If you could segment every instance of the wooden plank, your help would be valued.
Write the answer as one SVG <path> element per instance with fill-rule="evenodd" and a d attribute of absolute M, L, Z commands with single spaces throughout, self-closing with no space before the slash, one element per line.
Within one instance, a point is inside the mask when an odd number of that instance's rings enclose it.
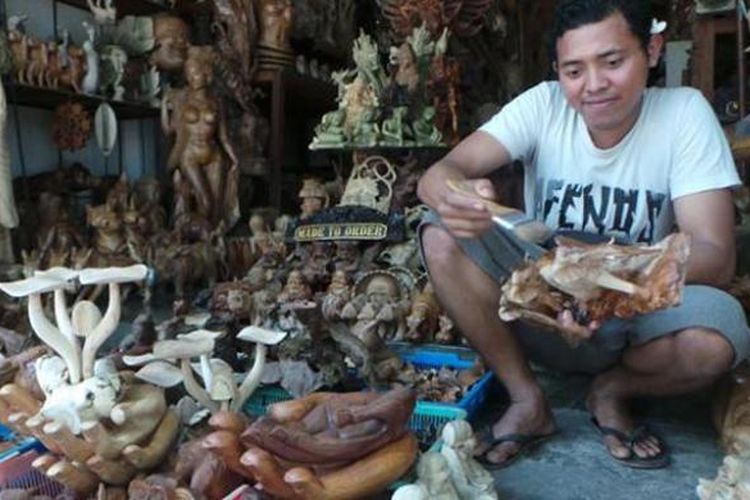
<path fill-rule="evenodd" d="M 65 90 L 60 90 L 16 84 L 5 83 L 8 102 L 24 106 L 53 110 L 62 103 L 72 101 L 82 102 L 87 108 L 93 111 L 103 102 L 107 102 L 111 105 L 119 119 L 157 118 L 160 112 L 159 108 L 155 108 L 143 103 L 124 101 L 115 101 L 107 99 L 101 96 L 81 94 Z"/>
<path fill-rule="evenodd" d="M 116 0 L 115 4 L 117 8 L 118 17 L 129 15 L 149 15 L 170 10 L 167 4 L 150 0 Z M 87 0 L 57 0 L 58 2 L 76 7 L 81 9 L 88 10 L 88 5 Z"/>

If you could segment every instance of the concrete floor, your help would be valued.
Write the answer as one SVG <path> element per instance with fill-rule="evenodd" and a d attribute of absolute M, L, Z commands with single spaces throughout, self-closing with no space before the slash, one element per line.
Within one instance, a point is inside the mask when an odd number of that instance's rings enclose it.
<path fill-rule="evenodd" d="M 582 402 L 589 380 L 581 376 L 568 376 L 547 372 L 539 372 L 539 377 L 552 404 L 560 432 L 557 436 L 505 469 L 493 473 L 501 500 L 579 500 L 688 499 L 697 498 L 695 491 L 699 477 L 713 478 L 723 457 L 716 444 L 716 435 L 709 422 L 710 396 L 708 392 L 677 399 L 637 402 L 635 411 L 639 419 L 657 431 L 668 444 L 672 458 L 672 465 L 666 469 L 641 471 L 625 467 L 612 460 L 601 442 L 599 433 L 593 426 Z M 483 420 L 502 414 L 502 405 L 498 404 L 494 410 L 485 414 Z"/>

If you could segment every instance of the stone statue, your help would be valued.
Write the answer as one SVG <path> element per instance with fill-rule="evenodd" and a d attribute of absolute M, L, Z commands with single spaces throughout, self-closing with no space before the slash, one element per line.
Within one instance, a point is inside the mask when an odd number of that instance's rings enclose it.
<path fill-rule="evenodd" d="M 417 146 L 427 146 L 438 145 L 442 143 L 442 134 L 435 125 L 434 120 L 436 113 L 434 106 L 426 106 L 419 117 L 413 122 L 412 126 Z"/>
<path fill-rule="evenodd" d="M 420 458 L 416 468 L 418 479 L 416 483 L 403 486 L 397 489 L 391 500 L 459 500 L 459 495 L 451 481 L 451 472 L 444 456 L 436 452 L 427 452 Z"/>
<path fill-rule="evenodd" d="M 352 137 L 353 144 L 359 147 L 375 147 L 380 139 L 380 130 L 377 121 L 377 110 L 373 108 L 369 108 L 364 110 L 360 118 L 360 121 L 355 125 Z"/>
<path fill-rule="evenodd" d="M 154 17 L 154 27 L 155 49 L 150 58 L 150 62 L 161 71 L 178 71 L 182 69 L 187 58 L 189 42 L 189 29 L 186 23 L 180 17 L 165 15 Z"/>
<path fill-rule="evenodd" d="M 346 111 L 340 108 L 324 114 L 320 122 L 315 128 L 315 135 L 311 147 L 312 149 L 321 148 L 331 148 L 344 147 L 348 141 L 345 132 L 345 127 Z"/>
<path fill-rule="evenodd" d="M 496 500 L 498 496 L 494 486 L 494 480 L 491 474 L 486 470 L 474 459 L 473 454 L 477 444 L 470 424 L 464 420 L 454 420 L 445 425 L 442 432 L 443 445 L 441 451 L 447 462 L 450 470 L 452 482 L 462 500 Z"/>
<path fill-rule="evenodd" d="M 190 46 L 184 68 L 187 87 L 167 94 L 162 100 L 162 125 L 166 134 L 175 134 L 175 143 L 169 157 L 168 164 L 170 169 L 179 169 L 191 189 L 198 214 L 215 225 L 222 221 L 228 229 L 239 219 L 239 207 L 237 193 L 238 161 L 228 139 L 221 102 L 209 92 L 213 74 L 214 53 L 210 47 Z"/>
<path fill-rule="evenodd" d="M 256 0 L 257 10 L 259 18 L 260 30 L 260 37 L 258 41 L 259 45 L 281 50 L 287 52 L 291 51 L 290 39 L 289 35 L 292 26 L 293 12 L 294 9 L 291 0 Z"/>
<path fill-rule="evenodd" d="M 83 80 L 81 84 L 81 90 L 83 93 L 90 94 L 96 93 L 99 87 L 99 80 L 100 76 L 99 65 L 99 55 L 96 50 L 95 29 L 92 25 L 84 21 L 83 25 L 87 33 L 87 38 L 83 44 L 83 48 L 86 58 L 86 72 Z"/>
<path fill-rule="evenodd" d="M 107 45 L 101 50 L 100 58 L 102 65 L 102 75 L 100 83 L 101 90 L 105 93 L 109 89 L 111 89 L 113 99 L 117 101 L 123 100 L 125 91 L 123 82 L 125 71 L 125 66 L 128 61 L 128 55 L 122 47 L 115 45 Z"/>
<path fill-rule="evenodd" d="M 392 116 L 383 120 L 381 130 L 382 138 L 381 145 L 394 146 L 405 146 L 409 145 L 405 139 L 406 126 L 404 119 L 408 111 L 408 108 L 403 106 L 393 108 L 392 112 Z"/>

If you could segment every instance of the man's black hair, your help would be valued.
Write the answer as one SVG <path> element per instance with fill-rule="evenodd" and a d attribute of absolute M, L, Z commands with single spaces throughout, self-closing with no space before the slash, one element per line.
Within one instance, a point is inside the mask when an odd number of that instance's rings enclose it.
<path fill-rule="evenodd" d="M 558 41 L 566 32 L 588 24 L 597 23 L 618 12 L 622 14 L 626 21 L 631 32 L 639 39 L 644 50 L 646 50 L 651 36 L 650 32 L 653 16 L 650 0 L 561 0 L 556 7 L 552 29 L 549 34 L 548 45 L 550 60 L 556 63 L 557 59 L 556 45 Z"/>

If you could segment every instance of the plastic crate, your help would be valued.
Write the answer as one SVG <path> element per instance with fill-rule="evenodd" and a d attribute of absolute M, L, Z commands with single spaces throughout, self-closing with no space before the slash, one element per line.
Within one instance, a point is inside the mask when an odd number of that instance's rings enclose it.
<path fill-rule="evenodd" d="M 0 440 L 10 442 L 17 442 L 14 446 L 0 453 L 0 463 L 24 453 L 30 450 L 34 449 L 38 451 L 44 451 L 45 449 L 39 440 L 31 437 L 20 438 L 15 435 L 13 431 L 4 425 L 0 424 Z"/>
<path fill-rule="evenodd" d="M 429 345 L 418 345 L 407 343 L 392 343 L 388 346 L 405 361 L 410 363 L 418 369 L 426 369 L 447 367 L 460 370 L 467 369 L 473 366 L 477 358 L 477 353 L 469 348 L 451 346 Z M 475 417 L 496 387 L 496 380 L 493 373 L 488 371 L 466 391 L 462 399 L 455 403 L 434 403 L 442 406 L 457 407 L 465 410 L 467 419 Z"/>
<path fill-rule="evenodd" d="M 463 420 L 467 418 L 467 413 L 464 409 L 454 406 L 449 406 L 444 404 L 424 401 L 418 401 L 409 423 L 410 429 L 414 432 L 418 439 L 420 447 L 423 451 L 431 447 L 435 443 L 442 432 L 442 428 L 447 422 L 455 420 Z"/>
<path fill-rule="evenodd" d="M 244 412 L 250 415 L 257 416 L 264 415 L 268 406 L 274 403 L 290 400 L 293 397 L 285 390 L 277 385 L 264 385 L 255 390 L 244 406 Z"/>
<path fill-rule="evenodd" d="M 31 464 L 39 455 L 37 451 L 32 450 L 9 459 L 0 464 L 0 491 L 12 489 L 29 490 L 34 490 L 36 495 L 42 495 L 54 498 L 60 495 L 64 492 L 64 487 L 60 484 L 32 468 Z"/>

